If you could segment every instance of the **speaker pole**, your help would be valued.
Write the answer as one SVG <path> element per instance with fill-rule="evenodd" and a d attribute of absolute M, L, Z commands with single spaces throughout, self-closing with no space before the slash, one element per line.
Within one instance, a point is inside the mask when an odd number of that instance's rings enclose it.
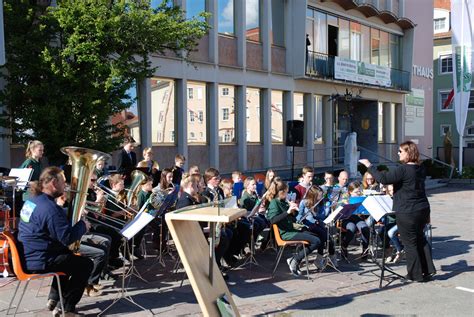
<path fill-rule="evenodd" d="M 294 179 L 294 167 L 295 151 L 295 147 L 293 144 L 292 149 L 292 160 L 291 175 L 291 181 L 295 180 Z"/>

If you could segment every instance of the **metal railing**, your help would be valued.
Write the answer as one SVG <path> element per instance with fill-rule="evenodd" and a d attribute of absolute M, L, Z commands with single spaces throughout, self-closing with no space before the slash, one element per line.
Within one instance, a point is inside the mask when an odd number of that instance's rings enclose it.
<path fill-rule="evenodd" d="M 305 72 L 307 76 L 320 78 L 324 78 L 335 79 L 335 71 L 334 67 L 335 63 L 335 56 L 327 55 L 327 54 L 310 51 L 307 52 L 306 68 Z M 410 72 L 404 71 L 397 69 L 390 68 L 390 72 L 391 86 L 386 88 L 389 88 L 406 91 L 410 91 Z M 386 87 L 379 85 L 374 85 L 352 81 L 348 80 L 336 79 L 341 81 L 361 84 L 378 87 Z"/>

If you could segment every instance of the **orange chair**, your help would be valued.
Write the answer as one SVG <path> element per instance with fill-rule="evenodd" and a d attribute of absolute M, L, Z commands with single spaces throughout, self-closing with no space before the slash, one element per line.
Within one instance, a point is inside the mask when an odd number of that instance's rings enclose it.
<path fill-rule="evenodd" d="M 272 226 L 276 243 L 279 249 L 277 255 L 276 263 L 273 270 L 272 275 L 273 278 L 284 251 L 284 250 L 286 246 L 296 246 L 301 245 L 301 247 L 303 247 L 305 257 L 306 265 L 307 277 L 309 280 L 309 267 L 308 258 L 306 252 L 305 246 L 309 245 L 309 242 L 303 240 L 287 241 L 282 239 L 277 225 L 273 224 Z"/>
<path fill-rule="evenodd" d="M 9 245 L 12 257 L 13 266 L 13 270 L 18 280 L 19 281 L 9 305 L 7 312 L 8 316 L 12 305 L 15 298 L 21 282 L 26 281 L 26 283 L 19 301 L 14 313 L 15 316 L 21 303 L 22 299 L 30 281 L 40 279 L 52 277 L 57 279 L 59 293 L 62 312 L 63 317 L 65 316 L 63 300 L 60 280 L 58 276 L 65 276 L 66 274 L 62 272 L 52 272 L 41 274 L 29 274 L 24 272 L 21 262 L 20 256 L 17 245 L 16 240 L 12 233 L 8 231 L 4 231 L 2 234 L 6 237 Z"/>
<path fill-rule="evenodd" d="M 255 175 L 254 173 L 254 178 L 256 182 L 265 182 L 266 176 L 265 174 L 260 173 L 256 173 Z"/>

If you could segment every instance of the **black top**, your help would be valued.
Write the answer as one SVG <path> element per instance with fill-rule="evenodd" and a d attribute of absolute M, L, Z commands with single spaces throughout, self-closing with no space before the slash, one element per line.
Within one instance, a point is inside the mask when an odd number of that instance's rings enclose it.
<path fill-rule="evenodd" d="M 130 175 L 132 171 L 132 170 L 136 168 L 137 162 L 136 153 L 132 151 L 128 153 L 123 149 L 122 149 L 118 157 L 117 170 L 119 174 L 125 175 L 125 185 L 129 185 L 131 183 L 131 179 Z"/>
<path fill-rule="evenodd" d="M 180 209 L 185 207 L 199 204 L 200 203 L 193 198 L 195 197 L 193 197 L 186 192 L 183 192 L 177 201 L 176 205 L 176 209 Z"/>
<path fill-rule="evenodd" d="M 429 209 L 430 207 L 425 191 L 425 185 L 426 173 L 424 167 L 420 165 L 410 164 L 403 164 L 403 165 L 392 168 L 388 171 L 381 172 L 377 170 L 375 166 L 369 166 L 368 172 L 373 175 L 377 182 L 388 185 L 389 184 L 393 184 L 394 188 L 393 205 L 393 211 L 400 213 L 408 213 L 425 209 Z"/>
<path fill-rule="evenodd" d="M 223 200 L 224 198 L 224 193 L 221 187 L 216 187 L 214 191 L 209 188 L 210 187 L 206 187 L 206 188 L 202 193 L 201 195 L 208 198 L 210 202 L 213 202 L 214 200 L 214 194 L 216 190 L 218 194 L 218 200 Z"/>

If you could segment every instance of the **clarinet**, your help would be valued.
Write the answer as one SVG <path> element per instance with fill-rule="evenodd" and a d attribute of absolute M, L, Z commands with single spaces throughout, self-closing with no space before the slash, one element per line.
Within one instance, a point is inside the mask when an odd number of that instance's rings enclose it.
<path fill-rule="evenodd" d="M 317 203 L 310 208 L 309 209 L 301 218 L 297 223 L 302 223 L 309 215 L 313 213 L 314 208 L 324 199 L 324 197 L 322 198 L 316 202 Z"/>

